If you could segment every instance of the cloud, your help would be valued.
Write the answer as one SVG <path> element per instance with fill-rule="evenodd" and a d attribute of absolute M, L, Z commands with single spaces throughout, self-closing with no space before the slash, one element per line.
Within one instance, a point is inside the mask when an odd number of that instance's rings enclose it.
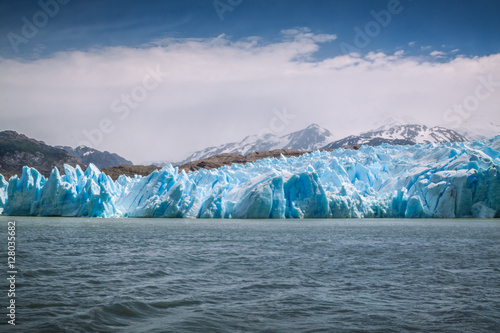
<path fill-rule="evenodd" d="M 416 45 L 418 43 L 416 41 L 412 41 L 407 44 L 411 47 L 412 47 Z"/>
<path fill-rule="evenodd" d="M 296 41 L 305 40 L 309 40 L 315 42 L 321 43 L 333 41 L 338 37 L 332 34 L 317 34 L 311 33 L 311 29 L 302 27 L 303 28 L 286 29 L 281 31 L 282 35 L 283 35 L 289 39 L 292 39 Z"/>
<path fill-rule="evenodd" d="M 236 140 L 258 132 L 269 125 L 275 115 L 272 110 L 285 108 L 295 116 L 282 130 L 281 134 L 300 129 L 314 122 L 332 131 L 338 137 L 370 129 L 383 113 L 416 117 L 420 122 L 432 125 L 442 123 L 445 110 L 474 92 L 480 75 L 492 74 L 496 81 L 500 81 L 500 55 L 469 58 L 461 57 L 437 63 L 398 51 L 391 55 L 382 52 L 333 56 L 318 60 L 311 58 L 323 43 L 335 41 L 336 35 L 317 35 L 305 29 L 283 30 L 283 39 L 269 43 L 256 36 L 234 41 L 224 35 L 209 39 L 167 39 L 155 41 L 139 48 L 115 47 L 58 53 L 48 58 L 31 61 L 0 59 L 0 123 L 4 129 L 14 129 L 51 144 L 62 144 L 75 146 L 94 130 L 99 130 L 103 136 L 96 148 L 116 152 L 136 162 L 148 160 L 180 160 L 191 151 Z M 498 108 L 500 93 L 495 93 L 476 111 L 494 122 L 500 122 Z M 151 71 L 169 72 L 157 82 L 151 77 Z M 136 99 L 129 107 L 123 99 L 135 95 Z"/>
<path fill-rule="evenodd" d="M 430 55 L 436 58 L 445 58 L 446 53 L 441 51 L 434 51 L 430 53 Z"/>

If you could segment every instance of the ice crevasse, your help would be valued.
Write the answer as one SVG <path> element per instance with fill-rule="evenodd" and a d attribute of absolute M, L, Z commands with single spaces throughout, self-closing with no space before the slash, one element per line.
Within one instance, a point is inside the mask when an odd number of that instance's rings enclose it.
<path fill-rule="evenodd" d="M 297 157 L 268 158 L 244 165 L 238 164 L 211 170 L 202 169 L 194 172 L 180 172 L 170 165 L 147 176 L 133 178 L 121 176 L 115 181 L 91 164 L 85 171 L 66 165 L 63 177 L 55 167 L 47 180 L 34 168 L 25 167 L 21 177 L 13 176 L 8 182 L 0 175 L 0 212 L 4 215 L 47 216 L 124 217 L 209 218 L 364 218 L 378 217 L 411 218 L 500 217 L 500 135 L 490 140 L 427 145 L 362 147 L 357 151 L 340 149 L 332 152 L 318 151 Z"/>

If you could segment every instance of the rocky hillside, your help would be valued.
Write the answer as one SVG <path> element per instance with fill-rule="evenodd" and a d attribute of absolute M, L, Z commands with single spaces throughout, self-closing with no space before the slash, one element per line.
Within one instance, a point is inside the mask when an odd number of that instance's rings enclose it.
<path fill-rule="evenodd" d="M 147 176 L 153 172 L 153 171 L 161 169 L 160 167 L 151 166 L 133 165 L 122 165 L 101 169 L 101 171 L 110 176 L 113 180 L 117 180 L 120 175 L 125 175 L 132 178 L 136 175 L 143 176 Z"/>
<path fill-rule="evenodd" d="M 107 151 L 103 152 L 89 147 L 84 146 L 80 146 L 74 149 L 70 147 L 66 146 L 57 146 L 57 148 L 63 149 L 67 152 L 74 157 L 79 159 L 83 164 L 87 165 L 92 163 L 100 169 L 113 167 L 123 165 L 133 165 L 132 162 L 114 153 L 111 153 Z"/>
<path fill-rule="evenodd" d="M 35 168 L 47 178 L 55 165 L 60 170 L 62 170 L 64 164 L 84 166 L 82 162 L 65 151 L 45 144 L 45 143 L 27 137 L 14 131 L 4 131 L 0 133 L 0 173 L 7 179 L 16 174 L 21 175 L 23 166 L 29 166 Z"/>

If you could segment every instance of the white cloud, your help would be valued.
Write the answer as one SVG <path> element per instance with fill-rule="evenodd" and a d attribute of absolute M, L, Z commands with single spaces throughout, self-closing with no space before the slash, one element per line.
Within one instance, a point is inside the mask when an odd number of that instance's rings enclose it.
<path fill-rule="evenodd" d="M 356 54 L 336 56 L 318 61 L 310 59 L 323 43 L 334 40 L 335 35 L 317 35 L 303 29 L 284 31 L 284 40 L 273 43 L 264 43 L 256 37 L 233 42 L 223 35 L 213 39 L 173 39 L 158 41 L 142 48 L 111 47 L 83 52 L 79 51 L 58 53 L 49 58 L 26 62 L 0 58 L 0 123 L 4 129 L 14 129 L 51 144 L 76 145 L 85 138 L 82 131 L 96 129 L 102 119 L 109 118 L 115 128 L 109 133 L 104 133 L 102 143 L 96 148 L 116 152 L 136 162 L 161 159 L 180 160 L 190 151 L 243 138 L 268 126 L 273 116 L 273 109 L 285 107 L 296 116 L 283 130 L 284 134 L 315 122 L 331 130 L 339 137 L 371 128 L 381 115 L 388 113 L 416 118 L 429 125 L 442 123 L 445 110 L 474 92 L 479 76 L 493 73 L 495 80 L 500 82 L 500 55 L 470 58 L 461 57 L 441 63 L 430 62 L 422 58 L 405 56 L 400 50 L 391 56 L 380 52 L 361 56 Z M 152 90 L 123 120 L 111 110 L 112 103 L 141 85 L 148 74 L 147 67 L 154 68 L 158 66 L 169 74 L 157 88 Z M 482 102 L 478 112 L 494 122 L 499 122 L 500 90 L 490 98 Z"/>
<path fill-rule="evenodd" d="M 446 53 L 441 51 L 434 51 L 429 54 L 432 56 L 438 58 L 444 58 L 444 55 L 446 55 Z"/>
<path fill-rule="evenodd" d="M 415 46 L 417 43 L 416 41 L 411 41 L 413 42 L 409 42 L 408 45 L 411 47 Z"/>
<path fill-rule="evenodd" d="M 302 27 L 303 28 L 288 29 L 280 31 L 283 35 L 289 39 L 298 40 L 309 40 L 320 43 L 329 42 L 337 39 L 337 35 L 327 34 L 317 34 L 311 33 L 311 29 Z"/>

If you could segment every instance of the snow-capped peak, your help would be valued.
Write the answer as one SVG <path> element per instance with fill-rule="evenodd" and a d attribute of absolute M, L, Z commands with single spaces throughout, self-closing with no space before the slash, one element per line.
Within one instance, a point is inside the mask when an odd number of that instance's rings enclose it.
<path fill-rule="evenodd" d="M 400 145 L 404 145 L 436 143 L 453 142 L 462 142 L 467 141 L 467 138 L 453 130 L 438 126 L 430 128 L 424 125 L 416 124 L 406 124 L 404 125 L 398 124 L 390 127 L 384 126 L 372 131 L 362 133 L 358 135 L 354 135 L 332 142 L 323 148 L 333 149 L 351 145 L 365 145 L 376 146 L 385 143 Z"/>
<path fill-rule="evenodd" d="M 181 162 L 181 164 L 209 157 L 215 155 L 225 153 L 235 153 L 245 155 L 257 151 L 264 151 L 277 149 L 313 150 L 318 149 L 333 139 L 331 132 L 313 123 L 305 128 L 295 132 L 281 136 L 281 137 L 273 133 L 266 133 L 258 135 L 249 135 L 239 142 L 234 142 L 214 147 L 210 147 L 193 153 L 188 158 Z"/>

